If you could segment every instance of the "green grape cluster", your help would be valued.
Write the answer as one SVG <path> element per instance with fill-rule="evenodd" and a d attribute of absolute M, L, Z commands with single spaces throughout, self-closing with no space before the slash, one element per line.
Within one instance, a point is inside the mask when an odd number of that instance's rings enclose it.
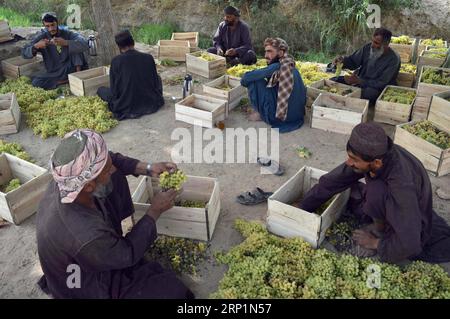
<path fill-rule="evenodd" d="M 179 66 L 177 65 L 179 64 L 175 61 L 171 59 L 162 59 L 159 64 L 162 66 L 171 67 Z"/>
<path fill-rule="evenodd" d="M 396 44 L 402 44 L 411 45 L 413 42 L 413 38 L 412 40 L 409 36 L 403 35 L 402 36 L 396 37 L 392 37 L 391 39 L 391 43 Z"/>
<path fill-rule="evenodd" d="M 254 70 L 259 69 L 266 67 L 267 67 L 267 63 L 265 59 L 259 59 L 256 63 L 256 64 L 251 65 L 247 65 L 239 64 L 227 69 L 227 74 L 236 77 L 240 78 L 246 73 Z"/>
<path fill-rule="evenodd" d="M 402 63 L 400 68 L 400 72 L 405 73 L 416 74 L 417 68 L 417 66 L 413 64 L 409 63 Z"/>
<path fill-rule="evenodd" d="M 32 162 L 30 155 L 26 152 L 24 150 L 22 146 L 16 143 L 9 143 L 2 140 L 0 140 L 0 153 L 3 152 L 10 154 L 27 161 Z"/>
<path fill-rule="evenodd" d="M 206 207 L 206 203 L 203 201 L 184 200 L 181 200 L 177 202 L 176 201 L 175 205 L 180 207 L 195 208 L 204 208 Z"/>
<path fill-rule="evenodd" d="M 89 128 L 101 133 L 108 131 L 117 125 L 118 121 L 114 119 L 112 114 L 108 109 L 107 104 L 98 97 L 69 97 L 61 99 L 55 99 L 58 95 L 58 90 L 48 91 L 33 87 L 28 78 L 22 77 L 16 80 L 8 80 L 0 85 L 0 93 L 12 92 L 16 93 L 21 111 L 26 115 L 27 123 L 36 135 L 40 135 L 43 138 L 56 135 L 62 137 L 67 133 L 78 128 Z"/>
<path fill-rule="evenodd" d="M 208 62 L 216 60 L 217 59 L 213 56 L 205 52 L 202 52 L 199 56 L 199 58 L 205 61 L 209 61 Z"/>
<path fill-rule="evenodd" d="M 439 69 L 428 68 L 424 70 L 421 78 L 421 82 L 431 84 L 450 86 L 450 71 Z"/>
<path fill-rule="evenodd" d="M 412 125 L 404 125 L 403 128 L 410 133 L 415 135 L 441 148 L 445 150 L 446 149 L 450 148 L 450 135 L 446 132 L 442 131 L 437 128 L 429 121 L 422 121 Z"/>
<path fill-rule="evenodd" d="M 20 187 L 21 185 L 21 183 L 19 179 L 16 178 L 9 181 L 8 184 L 2 186 L 2 191 L 3 193 L 7 193 L 12 191 Z"/>
<path fill-rule="evenodd" d="M 445 59 L 447 55 L 447 53 L 445 53 L 434 51 L 425 51 L 422 56 L 433 58 L 440 59 Z"/>
<path fill-rule="evenodd" d="M 416 93 L 415 91 L 407 90 L 401 88 L 397 88 L 389 87 L 385 92 L 381 98 L 382 101 L 384 101 L 396 103 L 406 104 L 410 105 L 413 101 L 415 99 Z"/>
<path fill-rule="evenodd" d="M 353 92 L 353 90 L 349 88 L 343 88 L 336 85 L 329 85 L 325 84 L 325 85 L 319 88 L 319 90 L 322 90 L 330 93 L 337 94 L 343 96 L 347 95 Z"/>
<path fill-rule="evenodd" d="M 176 172 L 172 173 L 166 171 L 160 174 L 159 177 L 159 186 L 164 190 L 174 189 L 178 192 L 180 190 L 183 184 L 187 179 L 187 177 L 182 170 L 177 170 Z"/>
<path fill-rule="evenodd" d="M 438 47 L 445 47 L 445 41 L 442 39 L 423 39 L 421 42 L 422 45 Z"/>
<path fill-rule="evenodd" d="M 199 263 L 205 260 L 207 256 L 207 247 L 206 243 L 195 240 L 165 236 L 159 236 L 147 253 L 146 257 L 151 260 L 155 260 L 179 273 L 191 274 L 196 275 Z"/>
<path fill-rule="evenodd" d="M 304 147 L 300 147 L 296 148 L 296 150 L 297 153 L 300 158 L 309 159 L 312 154 L 312 153 L 308 148 Z"/>
<path fill-rule="evenodd" d="M 281 238 L 268 233 L 264 226 L 257 222 L 249 222 L 239 219 L 235 223 L 235 227 L 244 237 L 244 241 L 227 252 L 216 253 L 215 258 L 221 263 L 228 264 L 228 270 L 220 282 L 218 290 L 211 295 L 212 298 L 367 298 L 448 298 L 450 294 L 450 278 L 440 266 L 416 262 L 404 268 L 379 262 L 366 258 L 359 258 L 345 254 L 339 255 L 323 249 L 314 250 L 309 244 L 299 238 Z M 372 264 L 380 266 L 381 286 L 372 289 L 367 285 L 368 275 L 367 267 Z"/>

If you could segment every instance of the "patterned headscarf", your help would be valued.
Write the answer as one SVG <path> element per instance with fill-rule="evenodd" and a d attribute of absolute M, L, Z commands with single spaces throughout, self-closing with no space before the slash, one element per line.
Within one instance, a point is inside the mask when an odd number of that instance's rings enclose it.
<path fill-rule="evenodd" d="M 278 94 L 277 101 L 276 118 L 285 121 L 287 116 L 288 108 L 288 101 L 290 97 L 293 90 L 294 84 L 294 79 L 293 70 L 295 67 L 295 61 L 292 57 L 288 55 L 288 46 L 285 40 L 278 38 L 267 38 L 264 44 L 265 46 L 270 45 L 277 49 L 285 52 L 283 56 L 279 60 L 281 65 L 279 70 L 273 73 L 266 87 L 275 87 L 278 83 Z"/>
<path fill-rule="evenodd" d="M 101 172 L 107 163 L 108 157 L 108 150 L 105 142 L 102 136 L 94 131 L 87 129 L 79 129 L 65 135 L 64 139 L 52 155 L 50 162 L 50 169 L 54 179 L 59 188 L 62 203 L 72 203 L 76 198 L 86 184 L 90 181 L 94 180 Z M 69 162 L 55 167 L 55 155 L 63 146 L 65 141 L 70 138 L 75 139 L 77 144 L 82 146 L 81 153 Z"/>

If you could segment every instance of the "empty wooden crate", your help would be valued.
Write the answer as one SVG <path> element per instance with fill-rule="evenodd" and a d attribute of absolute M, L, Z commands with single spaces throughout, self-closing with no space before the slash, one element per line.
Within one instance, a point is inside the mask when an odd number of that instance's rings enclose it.
<path fill-rule="evenodd" d="M 175 104 L 175 116 L 176 120 L 208 128 L 214 128 L 217 122 L 225 120 L 227 116 L 226 110 L 227 110 L 227 101 L 208 96 L 193 94 Z"/>
<path fill-rule="evenodd" d="M 16 79 L 22 76 L 32 77 L 38 73 L 44 70 L 43 57 L 38 55 L 31 59 L 25 59 L 20 56 L 7 59 L 2 61 L 2 71 L 5 78 L 12 79 Z"/>
<path fill-rule="evenodd" d="M 10 27 L 7 20 L 0 20 L 0 43 L 2 43 L 14 39 L 14 37 L 12 35 Z"/>
<path fill-rule="evenodd" d="M 388 85 L 383 91 L 380 95 L 376 102 L 375 109 L 374 121 L 384 123 L 390 124 L 394 125 L 407 122 L 409 121 L 416 93 L 416 89 L 403 87 L 393 86 Z M 383 100 L 386 93 L 390 88 L 397 89 L 408 92 L 413 92 L 414 97 L 410 103 L 406 103 L 392 102 Z"/>
<path fill-rule="evenodd" d="M 197 32 L 179 32 L 175 33 L 172 33 L 171 41 L 172 40 L 189 41 L 191 52 L 194 52 L 199 50 L 198 46 L 199 42 L 199 33 Z"/>
<path fill-rule="evenodd" d="M 210 79 L 214 79 L 223 75 L 226 73 L 226 60 L 224 57 L 206 52 L 202 51 L 198 51 L 190 54 L 186 54 L 186 67 L 187 73 L 195 74 Z M 202 57 L 206 57 L 211 60 L 209 61 Z"/>
<path fill-rule="evenodd" d="M 329 93 L 321 93 L 312 105 L 311 120 L 311 127 L 341 134 L 350 134 L 354 127 L 359 124 L 367 121 L 367 117 L 369 106 L 369 101 L 350 97 L 346 97 L 328 94 Z"/>
<path fill-rule="evenodd" d="M 247 90 L 240 83 L 240 78 L 233 77 L 228 75 L 224 75 L 219 78 L 213 81 L 203 85 L 203 93 L 217 98 L 227 100 L 227 110 L 228 112 L 235 108 L 240 103 L 241 99 L 247 96 Z"/>
<path fill-rule="evenodd" d="M 432 122 L 433 122 L 435 126 L 442 130 L 450 130 L 450 90 L 445 92 L 439 93 L 433 95 L 428 115 L 427 119 Z"/>
<path fill-rule="evenodd" d="M 36 212 L 40 201 L 43 196 L 48 184 L 52 177 L 47 170 L 27 161 L 6 153 L 0 153 L 0 185 L 2 185 L 2 191 L 0 191 L 0 217 L 8 221 L 17 225 Z M 21 186 L 7 193 L 3 193 L 4 187 L 13 179 L 19 179 Z"/>
<path fill-rule="evenodd" d="M 403 124 L 397 125 L 394 138 L 394 143 L 403 147 L 421 161 L 426 169 L 436 176 L 442 176 L 450 173 L 450 148 L 444 149 L 436 145 L 431 143 L 424 139 L 409 132 L 404 128 L 407 126 L 416 124 L 422 121 L 413 121 Z M 449 134 L 450 132 L 450 128 L 447 127 L 446 129 L 442 128 L 441 130 Z M 440 128 L 430 121 L 438 129 Z"/>
<path fill-rule="evenodd" d="M 186 54 L 191 52 L 191 49 L 189 41 L 171 40 L 160 40 L 157 45 L 158 47 L 158 58 L 161 62 L 161 60 L 167 59 L 179 62 L 186 62 Z"/>
<path fill-rule="evenodd" d="M 409 44 L 399 44 L 391 42 L 389 46 L 395 51 L 399 54 L 402 63 L 409 63 L 412 59 L 416 43 L 416 39 L 414 38 L 409 37 Z"/>
<path fill-rule="evenodd" d="M 220 213 L 220 195 L 219 182 L 214 178 L 192 176 L 188 176 L 187 180 L 183 185 L 183 191 L 176 200 L 176 204 L 179 201 L 198 201 L 206 203 L 205 208 L 196 208 L 175 206 L 166 212 L 163 213 L 157 221 L 157 228 L 158 234 L 208 241 L 212 238 L 216 223 Z M 143 177 L 132 196 L 133 201 L 137 218 L 142 217 L 149 208 L 154 194 L 160 191 L 159 182 L 158 178 Z"/>
<path fill-rule="evenodd" d="M 17 100 L 15 93 L 9 93 L 7 94 L 0 95 L 0 135 L 17 133 L 19 131 L 21 115 L 20 109 Z"/>
<path fill-rule="evenodd" d="M 345 96 L 359 98 L 361 97 L 361 92 L 362 92 L 361 88 L 356 87 L 340 83 L 327 79 L 323 79 L 310 84 L 307 87 L 307 96 L 312 103 L 321 93 L 326 93 L 341 96 Z M 326 87 L 328 89 L 323 89 Z"/>
<path fill-rule="evenodd" d="M 321 215 L 305 211 L 299 208 L 292 206 L 293 203 L 299 202 L 314 185 L 318 182 L 319 178 L 327 172 L 311 167 L 305 166 L 284 184 L 268 199 L 267 226 L 268 230 L 277 235 L 285 237 L 301 237 L 315 248 L 318 248 L 324 239 L 327 230 L 339 217 L 346 208 L 347 203 L 350 193 L 350 188 L 334 197 L 329 205 Z"/>
<path fill-rule="evenodd" d="M 101 67 L 95 68 L 69 74 L 69 82 L 71 93 L 77 96 L 95 96 L 97 93 L 97 89 L 102 86 L 106 87 L 110 87 L 109 71 L 109 67 Z"/>

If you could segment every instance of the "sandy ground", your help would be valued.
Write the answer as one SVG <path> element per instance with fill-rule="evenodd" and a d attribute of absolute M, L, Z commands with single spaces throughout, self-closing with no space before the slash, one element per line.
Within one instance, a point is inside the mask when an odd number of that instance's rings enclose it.
<path fill-rule="evenodd" d="M 301 129 L 281 136 L 280 143 L 281 162 L 287 171 L 284 176 L 261 175 L 258 164 L 179 164 L 181 168 L 190 175 L 218 177 L 220 184 L 222 208 L 210 246 L 210 251 L 226 250 L 243 240 L 232 226 L 235 218 L 241 218 L 264 221 L 267 206 L 263 204 L 251 207 L 241 206 L 235 202 L 235 198 L 239 193 L 253 189 L 256 185 L 267 191 L 274 191 L 302 167 L 307 165 L 325 170 L 331 170 L 346 159 L 345 144 L 349 136 L 336 134 L 310 128 L 308 119 Z M 135 120 L 123 121 L 115 128 L 104 135 L 110 149 L 142 160 L 169 161 L 171 148 L 177 142 L 171 140 L 171 132 L 178 127 L 184 127 L 193 130 L 191 125 L 175 121 L 173 96 L 179 98 L 181 94 L 181 85 L 165 88 L 166 104 L 158 113 Z M 0 229 L 0 298 L 48 298 L 37 286 L 36 282 L 42 273 L 40 267 L 37 252 L 35 236 L 35 215 L 19 226 L 11 225 Z M 32 131 L 23 123 L 19 134 L 2 137 L 5 141 L 13 141 L 22 144 L 40 166 L 45 167 L 52 152 L 56 147 L 60 139 L 56 138 L 42 139 L 33 135 Z M 200 266 L 200 274 L 196 277 L 184 276 L 183 278 L 199 298 L 207 298 L 209 294 L 215 291 L 226 269 L 226 266 L 216 265 L 212 258 Z M 254 127 L 255 123 L 248 122 L 243 113 L 233 111 L 225 123 L 227 127 L 235 128 L 240 127 L 245 128 Z M 442 200 L 434 196 L 434 207 L 439 214 L 450 221 L 450 201 Z M 439 187 L 449 192 L 450 176 L 439 178 L 431 177 L 434 191 Z M 184 73 L 184 65 L 173 68 L 163 68 L 161 77 L 166 78 Z M 295 151 L 297 146 L 304 146 L 312 150 L 313 156 L 307 160 L 299 158 Z M 133 177 L 129 179 L 131 191 L 137 187 L 137 179 Z M 386 131 L 392 136 L 393 128 L 386 125 Z M 195 86 L 197 92 L 201 91 L 201 86 L 198 82 Z M 256 127 L 268 127 L 263 123 L 257 123 Z"/>

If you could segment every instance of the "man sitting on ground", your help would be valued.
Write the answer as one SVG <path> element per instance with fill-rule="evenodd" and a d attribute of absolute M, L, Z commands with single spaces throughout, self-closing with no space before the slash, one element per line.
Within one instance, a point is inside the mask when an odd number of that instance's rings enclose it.
<path fill-rule="evenodd" d="M 110 110 L 118 120 L 133 118 L 137 118 L 143 115 L 157 112 L 164 104 L 163 92 L 161 79 L 157 72 L 155 62 L 152 55 L 139 52 L 135 50 L 134 46 L 135 42 L 130 32 L 126 30 L 118 33 L 114 38 L 120 50 L 121 54 L 113 58 L 110 69 L 110 88 L 102 87 L 98 89 L 97 93 L 103 100 L 107 102 Z"/>

